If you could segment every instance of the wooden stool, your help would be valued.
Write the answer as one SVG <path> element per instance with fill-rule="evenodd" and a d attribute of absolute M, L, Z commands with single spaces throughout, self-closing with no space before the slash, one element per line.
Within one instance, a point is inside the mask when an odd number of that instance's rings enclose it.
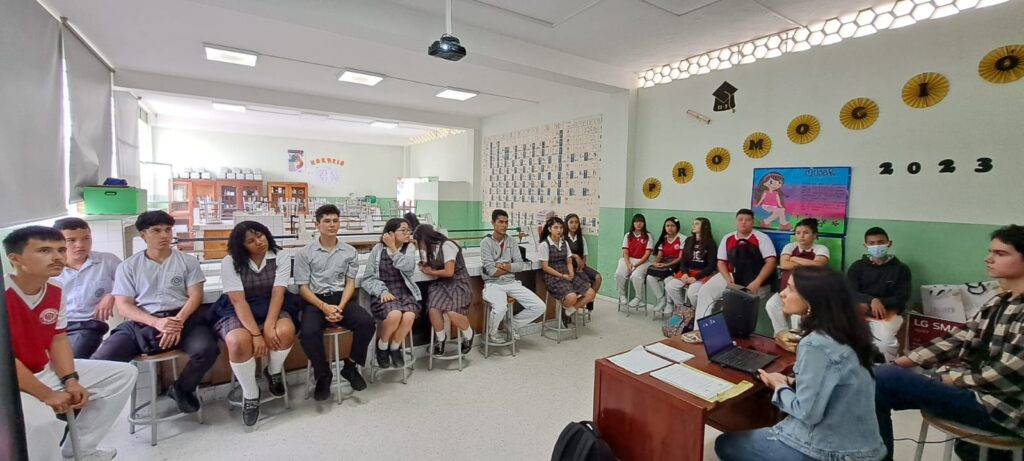
<path fill-rule="evenodd" d="M 339 405 L 343 402 L 342 389 L 342 382 L 340 373 L 343 361 L 341 357 L 340 340 L 341 335 L 351 334 L 351 331 L 340 327 L 331 327 L 324 330 L 324 339 L 332 339 L 333 349 L 333 356 L 331 360 L 334 373 L 332 387 L 337 387 L 336 396 L 337 404 Z M 313 392 L 314 387 L 313 376 L 313 370 L 311 365 L 311 361 L 307 360 L 306 375 L 306 391 L 305 400 L 309 399 Z M 349 396 L 353 392 L 350 387 Z"/>
<path fill-rule="evenodd" d="M 516 356 L 516 334 L 513 330 L 513 323 L 515 299 L 511 297 L 507 297 L 507 308 L 505 316 L 506 326 L 508 337 L 506 341 L 495 342 L 490 340 L 490 316 L 493 306 L 489 303 L 485 302 L 484 311 L 484 323 L 483 328 L 484 332 L 482 340 L 482 347 L 485 358 L 489 358 L 489 347 L 511 347 L 512 356 Z"/>
<path fill-rule="evenodd" d="M 952 438 L 959 438 L 964 442 L 976 445 L 980 448 L 980 461 L 987 461 L 989 448 L 1012 451 L 1014 461 L 1024 461 L 1024 439 L 1010 435 L 994 433 L 926 414 L 922 411 L 922 423 L 914 459 L 921 461 L 929 425 L 934 427 Z M 952 459 L 954 440 L 947 440 L 945 444 L 943 460 L 948 461 Z"/>
<path fill-rule="evenodd" d="M 131 393 L 128 420 L 130 434 L 134 434 L 137 426 L 150 426 L 151 434 L 151 446 L 157 446 L 158 424 L 164 422 L 181 418 L 189 414 L 179 412 L 175 414 L 162 417 L 157 416 L 156 403 L 159 389 L 158 370 L 159 364 L 167 361 L 171 362 L 173 376 L 176 381 L 178 377 L 176 359 L 188 357 L 185 353 L 179 350 L 172 350 L 153 355 L 142 355 L 133 359 L 131 363 L 141 370 L 144 365 L 149 375 L 149 401 L 141 405 L 137 405 L 138 384 L 142 381 L 137 379 L 136 384 Z M 203 423 L 201 400 L 199 409 L 196 413 L 199 424 Z M 138 412 L 147 406 L 150 406 L 148 415 L 142 415 Z"/>

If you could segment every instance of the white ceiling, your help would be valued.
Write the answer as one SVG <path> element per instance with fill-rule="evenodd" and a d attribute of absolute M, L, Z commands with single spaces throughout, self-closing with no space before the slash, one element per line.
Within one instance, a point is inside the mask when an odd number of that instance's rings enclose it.
<path fill-rule="evenodd" d="M 539 101 L 552 101 L 585 94 L 610 93 L 636 87 L 636 74 L 646 68 L 885 2 L 873 0 L 454 0 L 454 32 L 470 53 L 459 63 L 428 57 L 425 48 L 444 31 L 444 0 L 40 0 L 58 15 L 67 17 L 116 67 L 116 85 L 154 93 L 300 108 L 314 111 L 353 114 L 367 118 L 402 120 L 434 126 L 478 128 L 481 118 L 513 110 L 527 109 Z M 257 51 L 261 56 L 255 68 L 205 61 L 202 50 L 203 42 Z M 337 82 L 336 77 L 344 66 L 393 76 L 374 88 Z M 433 97 L 444 85 L 481 91 L 481 95 L 463 103 Z"/>

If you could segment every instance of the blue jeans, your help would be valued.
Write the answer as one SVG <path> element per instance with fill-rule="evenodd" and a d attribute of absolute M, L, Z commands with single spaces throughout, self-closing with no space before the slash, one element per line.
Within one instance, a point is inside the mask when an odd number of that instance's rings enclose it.
<path fill-rule="evenodd" d="M 715 452 L 721 461 L 761 461 L 765 460 L 780 461 L 802 461 L 814 459 L 776 439 L 769 428 L 763 428 L 744 432 L 724 433 L 715 440 Z"/>
<path fill-rule="evenodd" d="M 931 415 L 992 432 L 1005 433 L 1006 429 L 992 421 L 984 406 L 978 403 L 972 391 L 942 383 L 940 380 L 891 364 L 874 367 L 876 386 L 875 398 L 877 419 L 882 438 L 891 456 L 893 452 L 893 429 L 891 417 L 891 410 L 919 409 Z"/>

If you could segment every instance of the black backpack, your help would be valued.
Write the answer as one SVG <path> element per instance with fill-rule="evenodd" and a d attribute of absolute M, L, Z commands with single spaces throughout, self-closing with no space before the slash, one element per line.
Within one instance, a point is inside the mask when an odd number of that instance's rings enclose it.
<path fill-rule="evenodd" d="M 614 461 L 615 459 L 610 447 L 601 437 L 600 433 L 592 421 L 582 421 L 569 423 L 563 430 L 557 439 L 551 459 L 553 461 Z"/>

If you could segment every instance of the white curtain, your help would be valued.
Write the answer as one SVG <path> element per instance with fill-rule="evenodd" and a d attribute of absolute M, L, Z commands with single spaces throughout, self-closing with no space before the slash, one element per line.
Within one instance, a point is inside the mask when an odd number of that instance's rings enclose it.
<path fill-rule="evenodd" d="M 71 128 L 69 173 L 70 191 L 70 201 L 76 202 L 82 199 L 82 187 L 99 184 L 112 173 L 113 151 L 112 132 L 111 71 L 76 36 L 65 29 L 63 35 L 64 53 L 67 70 L 70 123 Z"/>
<path fill-rule="evenodd" d="M 61 215 L 66 212 L 66 178 L 63 153 L 62 116 L 63 95 L 61 49 L 61 25 L 34 0 L 0 0 L 0 83 L 0 162 L 0 228 Z"/>
<path fill-rule="evenodd" d="M 114 97 L 116 113 L 115 118 L 116 125 L 115 130 L 117 141 L 117 166 L 118 176 L 127 180 L 129 185 L 141 188 L 140 179 L 139 146 L 138 135 L 138 125 L 140 113 L 140 109 L 137 99 L 129 93 L 124 91 L 114 91 Z"/>

